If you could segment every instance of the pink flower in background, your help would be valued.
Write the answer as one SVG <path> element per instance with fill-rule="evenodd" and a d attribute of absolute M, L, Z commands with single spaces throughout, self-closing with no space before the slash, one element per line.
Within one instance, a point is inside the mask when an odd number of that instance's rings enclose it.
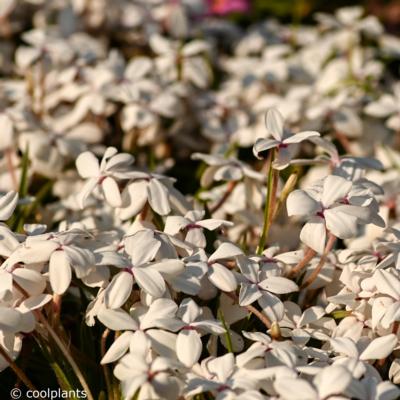
<path fill-rule="evenodd" d="M 209 13 L 216 15 L 225 15 L 230 13 L 239 12 L 245 12 L 249 10 L 250 4 L 249 0 L 208 0 L 209 8 Z"/>

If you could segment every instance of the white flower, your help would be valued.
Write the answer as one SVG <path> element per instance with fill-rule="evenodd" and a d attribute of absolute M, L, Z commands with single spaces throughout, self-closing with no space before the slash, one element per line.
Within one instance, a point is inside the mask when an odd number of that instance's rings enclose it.
<path fill-rule="evenodd" d="M 216 321 L 204 319 L 201 315 L 201 310 L 193 300 L 189 299 L 184 299 L 180 305 L 177 314 L 185 324 L 177 336 L 177 354 L 178 358 L 185 366 L 190 367 L 196 363 L 200 357 L 203 348 L 201 338 L 201 332 L 215 334 L 221 334 L 225 332 L 224 328 Z"/>
<path fill-rule="evenodd" d="M 299 143 L 312 137 L 315 137 L 321 135 L 317 132 L 313 131 L 305 131 L 293 134 L 285 130 L 283 117 L 277 109 L 272 108 L 267 112 L 265 121 L 268 134 L 274 138 L 260 139 L 257 140 L 253 147 L 253 152 L 256 157 L 262 159 L 262 153 L 271 149 L 276 149 L 277 154 L 273 164 L 273 168 L 280 170 L 285 168 L 289 165 L 295 149 L 293 145 Z"/>
<path fill-rule="evenodd" d="M 125 153 L 117 154 L 117 148 L 109 147 L 104 154 L 100 164 L 92 152 L 85 152 L 79 155 L 76 161 L 76 166 L 79 173 L 82 178 L 88 178 L 77 198 L 80 207 L 84 208 L 87 198 L 96 187 L 100 187 L 103 195 L 108 203 L 113 207 L 120 207 L 122 203 L 120 191 L 116 179 L 130 179 L 130 172 L 129 167 L 132 163 L 134 159 L 131 155 Z"/>
<path fill-rule="evenodd" d="M 228 221 L 211 218 L 203 219 L 205 213 L 202 211 L 193 210 L 186 213 L 184 217 L 178 216 L 168 216 L 165 223 L 164 232 L 173 235 L 183 234 L 186 241 L 197 247 L 204 248 L 206 245 L 206 238 L 202 230 L 205 229 L 213 231 L 222 227 L 229 226 L 233 226 L 233 223 Z"/>
<path fill-rule="evenodd" d="M 296 215 L 310 218 L 301 230 L 300 239 L 308 246 L 319 253 L 323 253 L 325 245 L 327 230 L 337 237 L 342 239 L 354 237 L 357 232 L 357 225 L 361 223 L 366 224 L 371 218 L 371 213 L 368 206 L 374 199 L 370 196 L 362 196 L 353 203 L 358 205 L 352 205 L 349 195 L 353 186 L 352 182 L 338 176 L 329 175 L 323 180 L 322 186 L 313 188 L 309 191 L 297 190 L 293 191 L 288 197 L 287 202 L 287 210 L 289 216 Z"/>

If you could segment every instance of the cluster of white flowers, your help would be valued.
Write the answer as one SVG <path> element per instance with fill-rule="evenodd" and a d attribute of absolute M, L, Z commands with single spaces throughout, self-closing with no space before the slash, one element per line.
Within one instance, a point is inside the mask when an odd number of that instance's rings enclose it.
<path fill-rule="evenodd" d="M 64 332 L 62 308 L 65 296 L 72 296 L 78 304 L 89 304 L 83 311 L 84 323 L 103 332 L 99 371 L 104 371 L 109 399 L 118 400 L 109 375 L 111 370 L 124 399 L 313 400 L 396 400 L 400 393 L 400 296 L 400 84 L 399 77 L 400 39 L 386 33 L 378 20 L 357 7 L 339 9 L 335 15 L 316 15 L 316 26 L 287 26 L 270 19 L 242 31 L 227 20 L 214 18 L 207 11 L 207 1 L 122 0 L 118 1 L 42 0 L 2 1 L 0 5 L 0 78 L 0 192 L 0 323 L 0 372 L 11 366 L 15 372 L 25 337 L 38 334 L 46 343 L 56 343 L 63 353 L 68 346 L 68 332 Z M 73 359 L 64 354 L 90 399 L 95 399 Z M 192 193 L 176 189 L 195 186 Z"/>

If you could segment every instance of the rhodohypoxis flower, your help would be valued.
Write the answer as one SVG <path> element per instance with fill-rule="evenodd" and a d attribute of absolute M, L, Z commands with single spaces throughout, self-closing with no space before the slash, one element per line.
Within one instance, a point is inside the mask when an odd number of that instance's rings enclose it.
<path fill-rule="evenodd" d="M 137 398 L 141 400 L 152 399 L 163 399 L 174 400 L 179 397 L 180 387 L 180 382 L 174 375 L 174 371 L 176 364 L 170 358 L 158 357 L 153 359 L 146 355 L 141 354 L 129 353 L 122 358 L 114 369 L 114 374 L 122 383 L 122 391 L 125 398 L 132 398 L 138 389 L 140 389 Z"/>
<path fill-rule="evenodd" d="M 88 178 L 77 198 L 79 206 L 84 209 L 87 198 L 96 187 L 100 188 L 103 195 L 107 202 L 113 207 L 120 207 L 122 203 L 120 191 L 116 179 L 130 179 L 132 171 L 129 168 L 134 159 L 130 154 L 124 153 L 117 154 L 117 149 L 113 147 L 109 147 L 105 152 L 100 164 L 92 152 L 85 152 L 79 155 L 76 161 L 76 166 L 79 173 L 82 178 Z"/>
<path fill-rule="evenodd" d="M 280 276 L 276 268 L 266 265 L 262 266 L 255 260 L 242 256 L 238 256 L 237 261 L 241 274 L 237 274 L 237 278 L 240 283 L 239 304 L 243 306 L 249 305 L 257 301 L 263 310 L 272 321 L 279 320 L 279 315 L 282 316 L 283 312 L 283 306 L 276 294 L 285 294 L 299 290 L 297 284 L 289 279 Z"/>
<path fill-rule="evenodd" d="M 303 226 L 300 235 L 300 239 L 308 246 L 319 253 L 323 253 L 327 234 L 327 230 L 337 237 L 343 239 L 350 238 L 356 235 L 358 224 L 365 224 L 372 221 L 372 213 L 368 206 L 373 202 L 373 196 L 355 196 L 354 202 L 349 195 L 353 187 L 353 183 L 341 177 L 330 175 L 324 179 L 321 186 L 312 188 L 308 191 L 296 190 L 289 194 L 287 201 L 287 210 L 289 216 L 295 215 L 309 218 L 308 222 Z"/>
<path fill-rule="evenodd" d="M 265 121 L 268 135 L 270 135 L 274 138 L 258 138 L 253 147 L 253 152 L 256 157 L 262 159 L 262 153 L 268 150 L 276 149 L 276 156 L 273 163 L 273 168 L 280 170 L 286 168 L 289 164 L 294 153 L 295 149 L 294 145 L 299 143 L 312 137 L 321 136 L 317 131 L 305 131 L 294 134 L 291 133 L 284 128 L 284 121 L 283 117 L 277 109 L 272 108 L 268 110 Z"/>
<path fill-rule="evenodd" d="M 185 391 L 187 395 L 192 396 L 196 394 L 207 392 L 212 392 L 216 400 L 221 400 L 229 397 L 235 394 L 239 394 L 243 391 L 250 392 L 257 386 L 257 380 L 252 378 L 250 372 L 246 373 L 236 366 L 235 357 L 231 352 L 220 357 L 212 357 L 203 361 L 199 367 L 188 373 L 187 380 L 187 387 Z M 235 397 L 240 398 L 239 396 Z"/>
<path fill-rule="evenodd" d="M 149 174 L 144 172 L 136 171 L 132 173 L 132 181 L 127 184 L 121 195 L 121 203 L 117 211 L 118 216 L 124 220 L 131 218 L 144 209 L 147 203 L 148 203 L 152 210 L 161 215 L 166 215 L 170 213 L 173 200 L 173 190 L 169 184 L 169 179 L 161 175 L 155 174 Z"/>
<path fill-rule="evenodd" d="M 180 305 L 177 314 L 177 316 L 181 318 L 184 324 L 177 337 L 177 357 L 182 363 L 188 367 L 192 366 L 199 360 L 203 347 L 201 339 L 201 333 L 221 334 L 225 332 L 225 330 L 219 322 L 203 318 L 201 314 L 201 310 L 193 300 L 189 299 L 184 299 Z"/>
<path fill-rule="evenodd" d="M 233 223 L 228 221 L 211 218 L 203 219 L 205 212 L 203 211 L 193 210 L 186 213 L 184 217 L 178 216 L 168 216 L 165 223 L 164 232 L 165 232 L 171 235 L 177 235 L 181 233 L 183 234 L 186 241 L 198 247 L 203 248 L 206 246 L 206 238 L 203 232 L 203 228 L 212 231 L 225 226 L 233 226 Z"/>
<path fill-rule="evenodd" d="M 241 249 L 231 243 L 222 243 L 213 254 L 207 257 L 206 253 L 201 249 L 192 255 L 183 260 L 185 264 L 185 272 L 172 281 L 175 289 L 180 290 L 186 293 L 196 294 L 200 291 L 202 278 L 207 277 L 214 287 L 226 292 L 231 292 L 235 290 L 237 286 L 237 281 L 233 272 L 223 265 L 224 261 L 231 259 L 243 253 Z"/>

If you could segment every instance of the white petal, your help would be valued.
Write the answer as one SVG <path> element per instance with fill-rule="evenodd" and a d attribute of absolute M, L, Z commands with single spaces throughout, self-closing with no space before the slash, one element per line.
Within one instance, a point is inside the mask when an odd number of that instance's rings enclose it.
<path fill-rule="evenodd" d="M 277 141 L 282 141 L 283 135 L 283 130 L 284 122 L 283 117 L 280 112 L 276 109 L 272 108 L 267 111 L 265 121 L 266 126 L 268 133 L 274 137 Z"/>
<path fill-rule="evenodd" d="M 121 195 L 119 189 L 117 182 L 112 178 L 111 177 L 107 177 L 102 181 L 101 185 L 106 201 L 113 207 L 121 207 L 122 203 Z"/>
<path fill-rule="evenodd" d="M 379 293 L 386 294 L 392 297 L 397 300 L 400 300 L 400 282 L 398 278 L 394 275 L 387 271 L 380 269 L 375 271 L 373 276 L 375 284 L 379 292 Z"/>
<path fill-rule="evenodd" d="M 12 308 L 4 307 L 0 307 L 0 330 L 3 331 L 7 332 L 11 332 L 13 333 L 18 331 L 19 330 L 19 326 L 21 322 L 21 313 L 17 311 Z"/>
<path fill-rule="evenodd" d="M 318 132 L 314 131 L 304 131 L 296 134 L 292 135 L 287 138 L 283 140 L 283 143 L 288 144 L 292 144 L 301 142 L 307 139 L 313 137 L 317 137 L 321 135 Z"/>
<path fill-rule="evenodd" d="M 326 228 L 337 237 L 343 239 L 350 238 L 355 236 L 357 232 L 357 219 L 356 217 L 332 208 L 325 210 L 324 215 L 326 223 Z"/>
<path fill-rule="evenodd" d="M 286 205 L 287 207 L 287 211 L 289 216 L 295 215 L 304 216 L 309 216 L 314 214 L 318 211 L 319 207 L 319 203 L 316 201 L 303 190 L 295 190 L 289 194 Z"/>
<path fill-rule="evenodd" d="M 187 367 L 191 367 L 199 360 L 202 350 L 202 342 L 198 333 L 194 330 L 187 329 L 183 329 L 178 335 L 176 345 L 178 359 Z"/>
<path fill-rule="evenodd" d="M 98 177 L 100 172 L 99 167 L 99 162 L 92 152 L 87 151 L 87 152 L 82 153 L 77 157 L 76 162 L 76 167 L 81 177 L 84 178 Z"/>
<path fill-rule="evenodd" d="M 149 267 L 145 268 L 140 268 L 138 267 L 133 269 L 135 279 L 139 286 L 145 291 L 152 296 L 157 298 L 163 295 L 166 289 L 164 280 L 159 272 L 155 270 L 153 270 Z"/>
<path fill-rule="evenodd" d="M 148 200 L 152 209 L 156 212 L 161 215 L 167 215 L 171 210 L 168 197 L 168 191 L 166 187 L 158 180 L 154 178 L 150 180 L 148 187 Z"/>
<path fill-rule="evenodd" d="M 77 202 L 80 208 L 82 209 L 85 207 L 86 201 L 89 196 L 96 186 L 97 186 L 98 180 L 97 178 L 89 178 L 85 183 L 79 194 L 76 196 Z"/>
<path fill-rule="evenodd" d="M 258 288 L 256 284 L 241 284 L 239 295 L 239 304 L 242 306 L 250 305 L 251 304 L 255 301 L 259 299 L 262 295 L 261 291 Z"/>
<path fill-rule="evenodd" d="M 268 291 L 277 294 L 284 294 L 293 292 L 299 289 L 296 283 L 288 279 L 283 277 L 272 276 L 259 283 L 259 286 Z"/>
<path fill-rule="evenodd" d="M 281 143 L 278 141 L 273 139 L 265 138 L 267 139 L 262 138 L 258 138 L 256 142 L 253 147 L 253 152 L 254 156 L 260 159 L 264 157 L 262 157 L 261 153 L 272 148 L 276 147 Z"/>
<path fill-rule="evenodd" d="M 64 251 L 54 251 L 50 258 L 49 265 L 49 275 L 50 283 L 54 293 L 61 295 L 67 290 L 70 284 L 72 278 L 72 274 L 70 264 L 68 260 Z"/>
<path fill-rule="evenodd" d="M 358 351 L 354 341 L 347 337 L 337 337 L 332 339 L 331 340 L 330 342 L 332 347 L 335 351 L 336 352 L 340 354 L 343 354 L 351 358 L 358 358 Z"/>
<path fill-rule="evenodd" d="M 318 400 L 318 395 L 310 383 L 302 379 L 294 378 L 284 377 L 281 379 L 277 379 L 274 383 L 274 387 L 281 397 L 286 400 Z"/>
<path fill-rule="evenodd" d="M 305 224 L 301 231 L 300 236 L 300 240 L 312 249 L 321 254 L 323 253 L 325 245 L 326 237 L 326 231 L 324 221 L 321 217 L 316 217 L 311 220 Z"/>
<path fill-rule="evenodd" d="M 222 259 L 231 258 L 243 254 L 243 251 L 237 246 L 233 244 L 228 242 L 223 242 L 218 248 L 209 258 L 209 262 L 213 262 L 213 261 Z"/>
<path fill-rule="evenodd" d="M 0 198 L 0 221 L 5 221 L 9 219 L 14 211 L 18 201 L 18 193 L 14 191 L 10 191 Z"/>
<path fill-rule="evenodd" d="M 121 309 L 117 310 L 106 309 L 104 306 L 99 312 L 97 316 L 100 322 L 108 328 L 112 330 L 118 331 L 123 330 L 137 330 L 138 326 L 137 324 L 130 315 Z"/>
<path fill-rule="evenodd" d="M 114 276 L 111 282 L 105 291 L 105 297 L 104 299 L 106 307 L 113 309 L 120 308 L 127 300 L 131 294 L 132 291 L 133 281 L 132 275 L 128 272 L 123 271 Z"/>
<path fill-rule="evenodd" d="M 208 276 L 209 280 L 218 288 L 223 291 L 228 292 L 234 291 L 236 289 L 237 285 L 236 279 L 233 273 L 228 269 L 222 265 L 217 263 L 215 263 L 209 266 Z"/>
<path fill-rule="evenodd" d="M 338 365 L 335 365 L 325 368 L 316 376 L 315 381 L 317 383 L 319 395 L 323 399 L 328 398 L 330 395 L 343 393 L 349 385 L 351 383 L 352 377 L 348 370 L 344 367 Z"/>
<path fill-rule="evenodd" d="M 120 336 L 115 340 L 102 359 L 100 364 L 105 364 L 113 362 L 121 358 L 125 354 L 129 347 L 132 339 L 134 335 L 134 333 L 130 331 L 126 331 Z"/>
<path fill-rule="evenodd" d="M 382 359 L 387 357 L 390 355 L 397 344 L 398 340 L 395 334 L 390 334 L 385 336 L 374 339 L 360 355 L 360 360 L 369 360 Z"/>
<path fill-rule="evenodd" d="M 149 229 L 145 229 L 135 233 L 134 235 L 126 237 L 124 241 L 125 247 L 125 251 L 130 255 L 133 265 L 143 264 L 150 261 L 155 257 L 161 246 L 161 242 L 154 237 L 154 232 Z"/>
<path fill-rule="evenodd" d="M 352 187 L 352 182 L 345 179 L 339 176 L 334 175 L 330 175 L 325 178 L 323 185 L 322 201 L 323 207 L 328 207 L 332 205 L 335 201 L 343 199 L 349 192 Z"/>
<path fill-rule="evenodd" d="M 146 203 L 148 198 L 148 191 L 147 193 L 148 182 L 145 180 L 139 180 L 131 183 L 124 189 L 121 196 L 122 200 L 122 205 L 117 211 L 118 216 L 123 220 L 129 219 L 136 215 L 142 210 Z"/>

